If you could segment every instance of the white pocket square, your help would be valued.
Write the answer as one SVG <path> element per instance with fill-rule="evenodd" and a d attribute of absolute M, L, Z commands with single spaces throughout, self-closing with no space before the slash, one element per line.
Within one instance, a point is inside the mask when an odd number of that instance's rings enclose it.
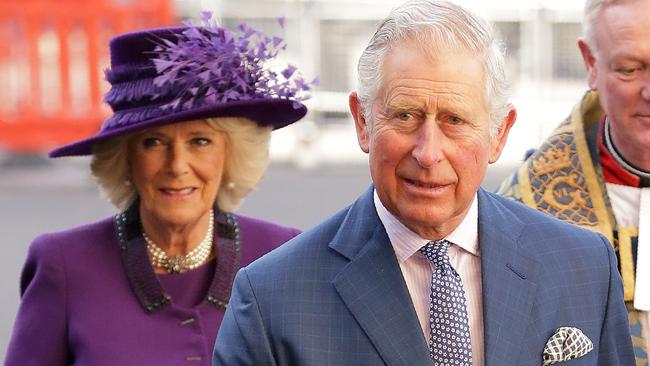
<path fill-rule="evenodd" d="M 549 339 L 543 351 L 543 366 L 546 366 L 584 356 L 593 349 L 593 343 L 580 329 L 573 327 L 559 327 L 556 331 Z"/>

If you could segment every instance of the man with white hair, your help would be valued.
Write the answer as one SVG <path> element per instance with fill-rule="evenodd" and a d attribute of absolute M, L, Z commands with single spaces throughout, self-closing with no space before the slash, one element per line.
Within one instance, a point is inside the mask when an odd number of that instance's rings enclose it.
<path fill-rule="evenodd" d="M 650 307 L 650 0 L 588 0 L 585 5 L 584 36 L 577 42 L 587 68 L 587 80 L 591 89 L 575 107 L 571 114 L 500 188 L 499 192 L 561 219 L 601 233 L 613 243 L 623 281 L 637 365 L 647 365 L 650 342 L 648 322 Z"/>
<path fill-rule="evenodd" d="M 353 204 L 259 260 L 239 271 L 213 354 L 213 365 L 393 365 L 528 366 L 549 365 L 569 360 L 571 365 L 632 365 L 633 356 L 621 282 L 612 247 L 603 236 L 548 217 L 532 209 L 479 189 L 489 163 L 497 161 L 517 114 L 508 102 L 503 66 L 503 53 L 488 24 L 467 10 L 447 2 L 430 0 L 411 0 L 393 10 L 378 29 L 358 61 L 359 86 L 349 99 L 360 148 L 368 155 L 373 184 Z"/>

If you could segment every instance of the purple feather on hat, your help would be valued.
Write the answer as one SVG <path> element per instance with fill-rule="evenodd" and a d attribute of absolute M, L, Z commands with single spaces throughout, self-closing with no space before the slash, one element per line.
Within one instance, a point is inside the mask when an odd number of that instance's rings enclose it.
<path fill-rule="evenodd" d="M 91 154 L 95 143 L 104 139 L 170 123 L 217 117 L 242 117 L 250 119 L 263 126 L 271 126 L 276 129 L 295 122 L 305 115 L 306 108 L 302 101 L 310 98 L 310 90 L 317 85 L 317 79 L 307 82 L 293 64 L 278 68 L 276 57 L 280 51 L 286 49 L 286 43 L 279 37 L 269 37 L 245 24 L 239 25 L 235 31 L 220 27 L 211 21 L 213 15 L 209 12 L 202 12 L 200 26 L 185 22 L 184 27 L 155 29 L 120 35 L 110 40 L 111 68 L 106 71 L 106 79 L 112 87 L 103 100 L 111 106 L 113 113 L 102 125 L 100 131 L 94 136 L 58 148 L 50 152 L 51 157 Z M 284 17 L 277 20 L 284 27 Z"/>
<path fill-rule="evenodd" d="M 208 12 L 202 12 L 202 26 L 190 26 L 177 37 L 176 42 L 161 40 L 155 50 L 156 57 L 152 59 L 159 75 L 155 80 L 156 86 L 161 87 L 169 83 L 181 92 L 172 100 L 161 107 L 166 108 L 189 108 L 202 105 L 212 100 L 223 102 L 263 98 L 278 98 L 293 101 L 303 101 L 310 98 L 311 83 L 307 83 L 294 66 L 289 65 L 279 73 L 272 71 L 270 61 L 286 46 L 282 38 L 276 36 L 271 38 L 245 24 L 240 24 L 238 33 L 219 27 L 210 21 L 212 14 Z"/>

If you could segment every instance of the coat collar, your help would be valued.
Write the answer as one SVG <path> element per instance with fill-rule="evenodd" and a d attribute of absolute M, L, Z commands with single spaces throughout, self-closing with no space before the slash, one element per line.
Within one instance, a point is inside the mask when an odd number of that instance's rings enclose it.
<path fill-rule="evenodd" d="M 333 284 L 343 301 L 376 348 L 380 356 L 387 365 L 415 365 L 430 364 L 431 360 L 411 299 L 394 252 L 384 228 L 376 213 L 372 196 L 372 186 L 352 205 L 329 246 L 350 261 L 333 280 Z"/>
<path fill-rule="evenodd" d="M 136 202 L 126 211 L 115 216 L 114 225 L 124 270 L 131 288 L 142 307 L 148 313 L 154 313 L 170 304 L 172 299 L 164 290 L 157 277 L 150 263 L 145 242 L 142 236 L 142 228 L 139 215 L 138 202 Z M 225 309 L 230 298 L 231 289 L 235 274 L 240 266 L 240 245 L 239 226 L 235 216 L 230 213 L 221 212 L 215 206 L 215 225 L 217 229 L 215 238 L 216 242 L 217 263 L 214 275 L 205 299 L 215 307 Z"/>
<path fill-rule="evenodd" d="M 481 250 L 481 263 L 483 298 L 485 359 L 486 365 L 515 365 L 519 357 L 516 346 L 524 340 L 537 288 L 539 262 L 526 256 L 520 244 L 520 238 L 525 224 L 511 210 L 500 203 L 494 195 L 481 189 L 478 194 L 479 204 L 479 238 Z"/>

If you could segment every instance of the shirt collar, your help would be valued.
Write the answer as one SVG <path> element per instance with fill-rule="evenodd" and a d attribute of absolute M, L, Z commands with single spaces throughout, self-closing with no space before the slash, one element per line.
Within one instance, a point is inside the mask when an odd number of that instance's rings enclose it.
<path fill-rule="evenodd" d="M 375 188 L 373 195 L 375 207 L 380 220 L 384 226 L 395 252 L 398 260 L 401 263 L 417 252 L 420 248 L 427 244 L 430 240 L 421 237 L 403 224 L 391 213 L 384 206 L 378 196 Z M 466 215 L 461 222 L 445 239 L 456 245 L 466 251 L 476 256 L 480 255 L 478 239 L 478 203 L 477 196 L 475 193 L 470 207 Z"/>

